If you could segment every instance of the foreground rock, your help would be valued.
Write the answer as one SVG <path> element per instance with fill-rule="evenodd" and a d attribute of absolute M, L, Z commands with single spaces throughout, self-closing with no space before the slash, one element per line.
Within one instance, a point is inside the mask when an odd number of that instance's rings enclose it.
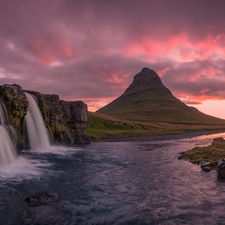
<path fill-rule="evenodd" d="M 218 174 L 218 178 L 223 179 L 225 179 L 225 161 L 223 158 L 218 161 L 218 165 L 216 166 L 216 170 Z"/>
<path fill-rule="evenodd" d="M 210 172 L 211 171 L 211 167 L 213 165 L 209 162 L 207 162 L 201 161 L 200 166 L 202 170 L 206 172 Z M 181 154 L 178 156 L 178 160 L 186 160 L 192 163 L 196 163 L 194 159 L 188 159 L 184 153 L 186 152 L 182 152 L 178 154 Z"/>
<path fill-rule="evenodd" d="M 212 144 L 218 142 L 225 142 L 225 140 L 221 137 L 217 137 L 219 138 L 214 138 Z"/>
<path fill-rule="evenodd" d="M 26 202 L 29 202 L 29 206 L 34 207 L 46 205 L 50 206 L 55 203 L 60 199 L 59 195 L 55 192 L 51 191 L 45 191 L 47 192 L 42 192 L 40 193 L 34 194 L 30 196 L 25 199 Z"/>
<path fill-rule="evenodd" d="M 201 167 L 203 171 L 208 172 L 212 171 L 211 170 L 211 163 L 209 162 L 203 162 L 202 164 L 201 162 Z"/>
<path fill-rule="evenodd" d="M 74 224 L 72 218 L 69 217 L 67 212 L 68 210 L 66 202 L 63 202 L 63 201 L 56 192 L 51 191 L 47 191 L 45 192 L 38 193 L 30 196 L 23 201 L 16 207 L 20 209 L 21 210 L 17 210 L 21 213 L 19 213 L 17 218 L 11 223 L 9 224 L 16 224 L 31 225 L 36 224 L 45 225 L 55 225 L 70 224 Z"/>

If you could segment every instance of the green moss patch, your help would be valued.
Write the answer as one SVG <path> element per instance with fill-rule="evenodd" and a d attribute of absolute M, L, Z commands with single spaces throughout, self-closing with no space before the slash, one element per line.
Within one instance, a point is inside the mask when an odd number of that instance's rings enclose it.
<path fill-rule="evenodd" d="M 200 163 L 200 161 L 211 162 L 213 166 L 216 166 L 218 160 L 222 158 L 225 158 L 225 142 L 215 142 L 211 145 L 206 147 L 196 147 L 191 150 L 184 152 L 184 155 L 189 159 L 194 160 L 194 163 Z"/>

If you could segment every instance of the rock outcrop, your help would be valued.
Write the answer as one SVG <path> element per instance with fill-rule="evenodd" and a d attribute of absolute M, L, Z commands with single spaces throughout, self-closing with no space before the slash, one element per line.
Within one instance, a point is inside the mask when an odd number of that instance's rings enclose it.
<path fill-rule="evenodd" d="M 218 176 L 218 178 L 223 179 L 225 179 L 225 161 L 222 157 L 222 159 L 220 159 L 217 163 L 216 169 Z"/>
<path fill-rule="evenodd" d="M 85 143 L 90 142 L 89 138 L 83 134 L 84 130 L 87 126 L 88 120 L 88 113 L 87 106 L 84 102 L 80 101 L 69 102 L 61 100 L 59 100 L 59 96 L 55 95 L 45 95 L 46 115 L 50 120 L 49 123 L 49 127 L 52 135 L 56 141 L 66 142 L 70 142 L 70 144 L 79 143 Z"/>
<path fill-rule="evenodd" d="M 28 107 L 28 102 L 24 92 L 20 86 L 15 84 L 11 85 L 6 84 L 0 87 L 0 101 L 4 103 L 6 107 L 9 121 L 11 126 L 14 128 L 17 134 L 17 147 L 21 149 L 24 144 L 24 119 L 27 113 Z"/>
<path fill-rule="evenodd" d="M 6 84 L 0 87 L 0 99 L 6 106 L 10 124 L 16 131 L 18 137 L 17 144 L 17 148 L 23 148 L 24 144 L 27 139 L 24 133 L 24 120 L 27 113 L 29 103 L 26 97 L 25 92 L 27 92 L 33 95 L 37 98 L 40 110 L 43 116 L 45 124 L 48 129 L 51 136 L 54 142 L 69 144 L 84 143 L 90 143 L 90 137 L 84 135 L 84 129 L 86 128 L 88 121 L 88 113 L 87 106 L 84 102 L 80 101 L 67 101 L 59 100 L 59 96 L 54 94 L 50 95 L 49 94 L 45 95 L 38 92 L 33 91 L 24 91 L 20 86 L 15 84 L 11 85 Z"/>

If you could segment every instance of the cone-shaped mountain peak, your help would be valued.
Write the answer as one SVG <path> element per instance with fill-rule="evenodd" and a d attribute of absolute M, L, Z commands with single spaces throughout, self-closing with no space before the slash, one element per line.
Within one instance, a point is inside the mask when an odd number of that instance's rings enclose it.
<path fill-rule="evenodd" d="M 122 95 L 96 112 L 115 117 L 129 120 L 144 121 L 172 122 L 199 123 L 212 123 L 216 124 L 225 122 L 224 120 L 209 116 L 200 112 L 196 109 L 188 106 L 172 95 L 171 91 L 164 86 L 160 78 L 156 72 L 148 68 L 143 68 L 139 73 L 134 76 L 134 79 L 130 86 L 128 87 Z"/>
<path fill-rule="evenodd" d="M 146 67 L 142 69 L 140 73 L 139 73 L 134 76 L 134 79 L 133 83 L 139 84 L 144 81 L 148 81 L 149 83 L 156 84 L 160 84 L 158 83 L 162 84 L 161 80 L 156 72 Z"/>
<path fill-rule="evenodd" d="M 172 95 L 172 94 L 162 83 L 160 78 L 156 72 L 148 68 L 143 68 L 140 73 L 136 74 L 132 83 L 126 90 L 122 96 L 120 97 L 127 98 L 127 100 L 132 101 L 132 99 L 140 100 L 141 102 L 143 97 L 146 101 L 146 97 L 149 98 L 156 98 L 160 97 L 161 98 L 164 96 L 169 97 L 166 95 Z"/>

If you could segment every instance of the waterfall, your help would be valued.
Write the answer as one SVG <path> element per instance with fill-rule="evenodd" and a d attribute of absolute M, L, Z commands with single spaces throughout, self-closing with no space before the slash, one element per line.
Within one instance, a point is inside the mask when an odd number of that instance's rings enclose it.
<path fill-rule="evenodd" d="M 29 93 L 25 93 L 28 101 L 29 101 L 29 105 L 27 114 L 25 118 L 26 125 L 28 133 L 29 141 L 31 150 L 32 149 L 46 149 L 50 147 L 50 143 L 46 126 L 45 126 L 43 118 L 37 103 L 35 99 L 35 96 L 30 95 Z"/>
<path fill-rule="evenodd" d="M 12 138 L 14 142 L 16 139 L 16 134 L 14 128 L 9 125 L 8 114 L 5 106 L 2 102 L 0 105 L 0 166 L 6 165 L 13 161 L 17 157 L 17 153 L 15 148 L 11 139 Z"/>

